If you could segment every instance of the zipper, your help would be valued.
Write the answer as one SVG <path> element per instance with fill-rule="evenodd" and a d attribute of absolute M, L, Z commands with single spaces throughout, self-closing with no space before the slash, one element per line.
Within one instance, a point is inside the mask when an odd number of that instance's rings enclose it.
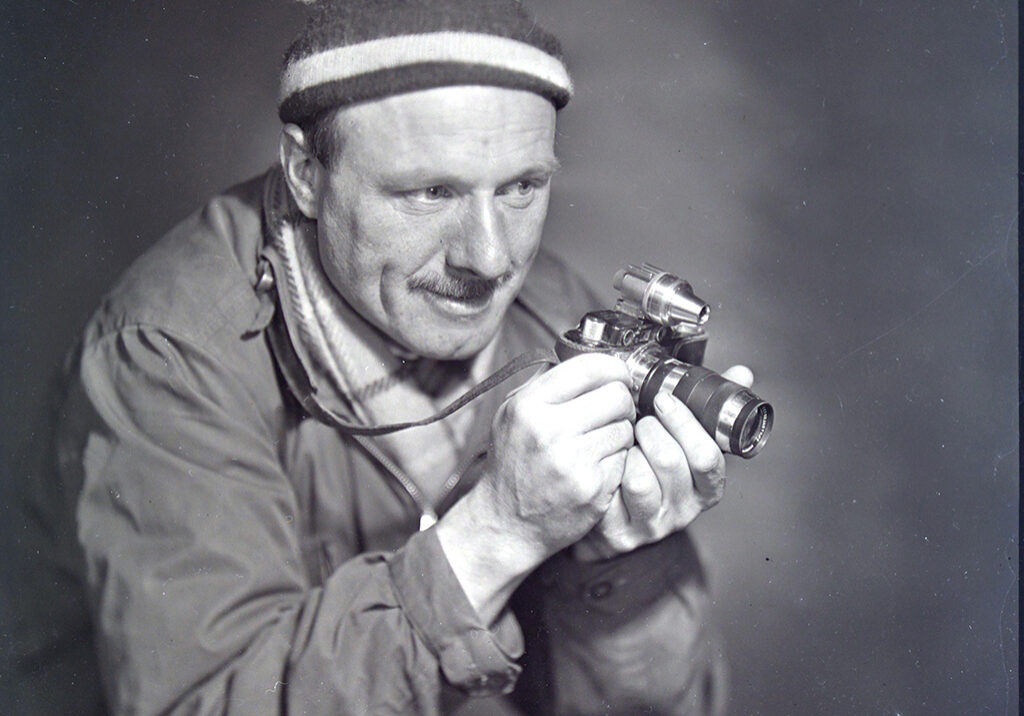
<path fill-rule="evenodd" d="M 260 309 L 261 329 L 266 329 L 271 350 L 291 392 L 308 414 L 326 424 L 335 426 L 355 439 L 403 489 L 420 512 L 419 531 L 426 530 L 438 521 L 437 512 L 414 481 L 367 436 L 352 432 L 352 425 L 321 405 L 316 399 L 308 376 L 290 341 L 281 311 L 275 310 Z M 279 171 L 271 170 L 264 186 L 263 209 L 268 230 L 277 236 L 282 218 L 278 197 L 283 189 L 283 180 Z M 258 258 L 258 278 L 254 287 L 259 295 L 270 295 L 271 291 L 278 291 L 273 261 L 274 247 L 264 244 Z M 445 482 L 437 504 L 442 505 L 462 479 L 463 474 L 474 461 L 479 458 L 485 451 L 470 456 L 470 460 L 465 460 Z M 269 305 L 274 309 L 284 300 L 278 297 Z"/>
<path fill-rule="evenodd" d="M 420 531 L 427 529 L 438 521 L 437 513 L 418 486 L 374 443 L 367 436 L 353 435 L 355 439 L 398 483 L 406 492 L 420 512 L 419 527 Z"/>
<path fill-rule="evenodd" d="M 442 489 L 442 492 L 437 503 L 439 507 L 443 507 L 451 496 L 461 481 L 469 467 L 482 457 L 487 454 L 487 449 L 482 449 L 474 452 L 470 452 L 458 465 L 455 472 L 451 474 Z"/>
<path fill-rule="evenodd" d="M 419 523 L 419 530 L 423 531 L 436 524 L 439 518 L 437 512 L 422 491 L 410 477 L 367 436 L 359 435 L 351 435 L 370 456 L 375 459 L 406 493 L 420 512 Z M 471 454 L 458 465 L 456 470 L 447 479 L 437 501 L 437 505 L 443 505 L 461 481 L 466 470 L 487 451 L 481 450 Z"/>

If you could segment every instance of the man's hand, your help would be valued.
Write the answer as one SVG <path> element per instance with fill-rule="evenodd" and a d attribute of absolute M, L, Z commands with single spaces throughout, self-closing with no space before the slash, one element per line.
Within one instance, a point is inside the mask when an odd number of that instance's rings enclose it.
<path fill-rule="evenodd" d="M 635 407 L 627 386 L 629 375 L 623 360 L 602 354 L 585 354 L 561 363 L 524 385 L 501 406 L 493 422 L 489 464 L 479 483 L 438 523 L 438 535 L 447 557 L 471 601 L 484 618 L 495 616 L 517 583 L 550 555 L 576 542 L 589 532 L 606 512 L 621 481 L 629 447 L 633 446 Z"/>
<path fill-rule="evenodd" d="M 637 423 L 635 432 L 637 445 L 628 451 L 621 487 L 606 514 L 590 534 L 574 546 L 573 553 L 579 560 L 590 560 L 609 558 L 659 540 L 687 526 L 702 512 L 718 503 L 723 495 L 725 479 L 725 460 L 720 449 L 685 405 L 673 396 L 663 393 L 655 401 L 657 416 L 646 416 Z M 754 383 L 751 371 L 744 366 L 735 366 L 722 374 L 725 378 L 749 387 Z"/>
<path fill-rule="evenodd" d="M 625 364 L 615 357 L 587 353 L 555 367 L 516 393 L 499 411 L 493 424 L 493 458 L 489 485 L 511 521 L 509 528 L 526 534 L 543 552 L 541 560 L 579 539 L 604 515 L 621 480 L 627 450 L 633 443 L 635 408 L 625 381 L 629 380 Z"/>

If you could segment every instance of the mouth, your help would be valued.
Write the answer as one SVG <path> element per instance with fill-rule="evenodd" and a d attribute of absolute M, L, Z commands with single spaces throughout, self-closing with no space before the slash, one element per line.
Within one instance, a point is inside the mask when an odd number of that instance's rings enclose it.
<path fill-rule="evenodd" d="M 484 312 L 490 305 L 498 287 L 504 282 L 504 278 L 494 280 L 471 278 L 462 278 L 443 276 L 430 276 L 416 279 L 410 281 L 410 288 L 426 297 L 428 301 L 445 313 L 460 317 L 469 317 Z"/>

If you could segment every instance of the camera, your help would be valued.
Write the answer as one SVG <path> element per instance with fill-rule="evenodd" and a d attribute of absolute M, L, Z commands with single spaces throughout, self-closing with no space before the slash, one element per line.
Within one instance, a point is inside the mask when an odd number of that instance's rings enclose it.
<path fill-rule="evenodd" d="M 613 284 L 620 296 L 614 309 L 594 311 L 584 315 L 576 328 L 568 330 L 557 340 L 556 353 L 561 361 L 586 352 L 609 353 L 624 360 L 631 376 L 631 391 L 640 415 L 654 414 L 653 399 L 660 392 L 668 392 L 682 400 L 722 450 L 746 458 L 753 458 L 765 445 L 773 424 L 773 407 L 746 388 L 702 366 L 707 343 L 706 324 L 710 315 L 710 306 L 694 294 L 689 283 L 646 262 L 640 265 L 629 265 L 615 274 Z"/>

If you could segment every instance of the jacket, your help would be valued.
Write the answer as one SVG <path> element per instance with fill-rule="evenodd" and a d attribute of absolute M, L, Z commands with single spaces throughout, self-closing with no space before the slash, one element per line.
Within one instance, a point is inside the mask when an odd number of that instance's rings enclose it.
<path fill-rule="evenodd" d="M 140 257 L 98 308 L 66 366 L 66 379 L 54 405 L 57 425 L 45 468 L 31 476 L 28 525 L 18 532 L 21 589 L 34 597 L 18 606 L 18 705 L 67 712 L 285 714 L 437 713 L 457 711 L 470 696 L 509 698 L 528 713 L 711 713 L 722 708 L 721 658 L 707 622 L 708 594 L 697 554 L 685 531 L 619 558 L 587 565 L 557 554 L 524 582 L 493 630 L 483 624 L 464 596 L 431 528 L 420 530 L 424 509 L 373 439 L 356 439 L 323 420 L 322 408 L 344 413 L 346 406 L 318 387 L 318 369 L 289 330 L 289 306 L 273 288 L 274 257 L 267 252 L 274 171 L 214 198 Z M 528 349 L 552 346 L 552 330 L 564 330 L 594 305 L 590 294 L 561 262 L 542 250 L 503 327 L 495 358 L 499 364 Z M 440 514 L 474 483 L 487 447 L 489 421 L 505 393 L 500 389 L 480 398 L 455 489 L 435 508 Z"/>

